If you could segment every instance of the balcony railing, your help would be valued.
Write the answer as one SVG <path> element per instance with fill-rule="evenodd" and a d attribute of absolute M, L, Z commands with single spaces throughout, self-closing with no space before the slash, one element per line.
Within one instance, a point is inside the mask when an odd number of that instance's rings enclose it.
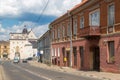
<path fill-rule="evenodd" d="M 100 26 L 87 26 L 89 27 L 84 27 L 84 28 L 80 30 L 79 35 L 81 37 L 94 36 L 100 36 Z"/>

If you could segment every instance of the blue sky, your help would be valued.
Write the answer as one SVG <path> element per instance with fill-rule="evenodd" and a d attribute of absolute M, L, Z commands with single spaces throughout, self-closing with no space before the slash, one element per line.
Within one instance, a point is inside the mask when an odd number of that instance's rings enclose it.
<path fill-rule="evenodd" d="M 9 40 L 9 33 L 12 32 L 21 32 L 24 27 L 24 25 L 27 25 L 28 30 L 32 29 L 36 36 L 38 37 L 40 36 L 48 30 L 48 26 L 50 22 L 51 22 L 60 16 L 67 12 L 67 10 L 71 9 L 72 7 L 81 2 L 81 0 L 49 0 L 48 5 L 45 10 L 44 9 L 46 4 L 48 0 L 0 0 L 0 40 Z M 44 12 L 42 11 L 44 10 Z"/>

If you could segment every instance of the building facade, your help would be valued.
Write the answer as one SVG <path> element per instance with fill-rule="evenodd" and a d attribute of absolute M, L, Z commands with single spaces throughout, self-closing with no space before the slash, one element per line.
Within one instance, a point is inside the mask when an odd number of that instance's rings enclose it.
<path fill-rule="evenodd" d="M 10 33 L 10 59 L 14 59 L 15 56 L 19 56 L 21 58 L 19 59 L 24 59 L 29 57 L 33 57 L 33 55 L 36 55 L 37 51 L 37 38 L 33 32 L 32 30 L 28 32 L 26 26 L 21 33 Z"/>
<path fill-rule="evenodd" d="M 49 30 L 41 36 L 38 40 L 38 51 L 41 55 L 40 56 L 41 59 L 40 59 L 43 63 L 50 64 L 51 63 L 51 59 L 50 48 L 50 42 L 51 40 L 50 35 L 50 31 Z"/>
<path fill-rule="evenodd" d="M 84 70 L 90 70 L 105 71 L 116 72 L 120 72 L 120 59 L 119 61 L 120 55 L 120 30 L 120 6 L 120 1 L 118 0 L 82 0 L 82 2 L 57 19 L 52 22 L 49 27 L 51 32 L 52 42 L 52 50 L 51 48 L 52 54 L 53 64 L 59 65 L 62 66 L 70 66 L 77 69 Z"/>
<path fill-rule="evenodd" d="M 8 59 L 10 53 L 10 49 L 9 45 L 10 47 L 9 41 L 0 41 L 0 58 L 7 59 Z"/>

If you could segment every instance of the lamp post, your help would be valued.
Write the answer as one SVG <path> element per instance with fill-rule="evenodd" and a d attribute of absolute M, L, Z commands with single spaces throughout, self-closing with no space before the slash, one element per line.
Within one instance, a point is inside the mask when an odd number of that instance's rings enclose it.
<path fill-rule="evenodd" d="M 68 13 L 68 17 L 70 17 L 70 27 L 69 25 L 70 29 L 70 67 L 72 67 L 72 55 L 73 51 L 72 40 L 72 16 L 69 10 L 66 12 Z"/>

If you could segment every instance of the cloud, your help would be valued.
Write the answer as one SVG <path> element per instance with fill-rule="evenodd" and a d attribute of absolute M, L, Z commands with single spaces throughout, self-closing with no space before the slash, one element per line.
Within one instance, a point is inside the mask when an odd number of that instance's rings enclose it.
<path fill-rule="evenodd" d="M 19 9 L 21 8 L 17 5 L 19 4 L 15 2 L 17 2 L 17 0 L 0 0 L 0 16 L 4 16 L 7 15 L 9 17 L 14 16 L 18 16 L 20 12 Z"/>
<path fill-rule="evenodd" d="M 3 28 L 3 27 L 0 23 L 0 38 L 1 36 L 0 40 L 8 40 L 9 38 L 9 33 L 12 33 L 10 32 L 15 33 L 21 33 L 24 27 L 24 25 L 27 25 L 28 32 L 29 31 L 32 29 L 36 36 L 38 37 L 45 33 L 48 29 L 48 24 L 42 25 L 38 25 L 35 23 L 26 21 L 24 22 L 23 23 L 19 25 L 15 25 L 11 27 Z M 21 23 L 21 22 L 20 21 L 20 23 Z M 28 26 L 28 24 L 29 24 L 29 25 Z"/>
<path fill-rule="evenodd" d="M 1 36 L 0 40 L 8 40 L 9 38 L 9 33 L 12 32 L 21 32 L 25 24 L 26 25 L 28 26 L 28 30 L 33 29 L 33 33 L 34 31 L 35 33 L 38 37 L 45 33 L 48 29 L 48 24 L 53 20 L 58 17 L 62 15 L 70 9 L 77 4 L 81 2 L 81 0 L 49 0 L 49 3 L 46 9 L 42 15 L 42 19 L 41 20 L 36 22 L 37 18 L 38 19 L 42 12 L 47 2 L 47 0 L 0 0 L 0 21 L 1 19 L 0 26 L 0 38 Z"/>
<path fill-rule="evenodd" d="M 6 32 L 5 31 L 5 30 L 6 29 L 2 28 L 2 24 L 0 24 L 0 33 Z"/>
<path fill-rule="evenodd" d="M 34 34 L 35 33 L 38 38 L 44 34 L 48 29 L 48 24 L 44 24 L 46 25 L 35 26 L 33 29 Z"/>
<path fill-rule="evenodd" d="M 44 8 L 47 3 L 47 0 L 28 0 L 30 1 L 26 0 L 0 0 L 0 16 L 1 16 L 13 17 L 20 16 L 24 13 L 29 13 L 42 15 L 41 14 Z M 67 10 L 71 8 L 77 4 L 81 2 L 81 0 L 74 0 L 76 1 L 72 0 L 49 0 L 48 6 L 47 7 L 43 15 L 46 15 L 59 16 L 66 12 Z"/>
<path fill-rule="evenodd" d="M 6 35 L 6 29 L 2 27 L 2 24 L 0 24 L 0 40 L 4 40 L 5 38 L 5 40 L 9 37 L 7 36 Z"/>

